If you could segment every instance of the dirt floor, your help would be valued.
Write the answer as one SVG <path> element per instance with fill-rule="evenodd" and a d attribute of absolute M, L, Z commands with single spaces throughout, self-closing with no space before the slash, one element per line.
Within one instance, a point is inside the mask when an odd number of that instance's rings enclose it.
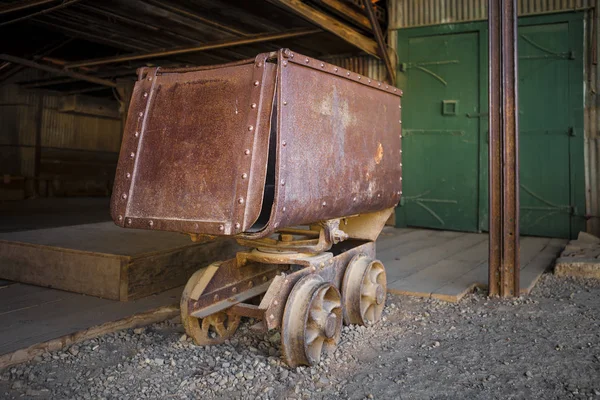
<path fill-rule="evenodd" d="M 469 295 L 458 304 L 443 303 L 437 300 L 389 296 L 384 320 L 373 327 L 345 327 L 340 346 L 334 355 L 312 368 L 287 369 L 279 358 L 279 333 L 273 332 L 264 336 L 249 332 L 246 322 L 228 344 L 207 348 L 191 345 L 177 320 L 161 323 L 146 328 L 119 332 L 73 346 L 63 352 L 49 353 L 30 363 L 0 371 L 0 398 L 111 399 L 197 399 L 268 399 L 527 399 L 600 398 L 600 281 L 556 277 L 545 274 L 529 297 L 510 301 L 487 298 L 482 292 Z"/>

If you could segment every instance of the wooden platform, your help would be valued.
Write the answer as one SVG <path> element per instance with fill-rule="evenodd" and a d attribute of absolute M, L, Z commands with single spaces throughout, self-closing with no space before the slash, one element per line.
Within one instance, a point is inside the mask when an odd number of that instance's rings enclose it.
<path fill-rule="evenodd" d="M 52 289 L 8 282 L 0 280 L 0 364 L 0 368 L 28 360 L 49 350 L 53 350 L 112 331 L 149 324 L 178 315 L 178 304 L 182 287 L 172 289 L 159 294 L 124 303 Z M 393 293 L 437 298 L 449 301 L 457 301 L 476 286 L 485 286 L 487 281 L 487 235 L 412 229 L 397 229 L 386 227 L 377 244 L 378 256 L 386 266 L 388 274 L 388 290 Z M 550 266 L 566 241 L 540 238 L 523 238 L 521 257 L 524 265 L 521 279 L 524 292 L 528 292 L 544 270 Z M 149 244 L 140 243 L 140 249 Z"/>
<path fill-rule="evenodd" d="M 10 232 L 40 229 L 111 221 L 110 212 L 110 197 L 73 197 L 69 198 L 57 197 L 55 198 L 40 198 L 18 201 L 0 201 L 0 232 Z"/>
<path fill-rule="evenodd" d="M 388 283 L 388 291 L 395 294 L 437 298 L 446 301 L 456 302 L 476 287 L 486 288 L 488 279 L 488 238 L 486 234 L 480 234 L 419 229 L 395 229 L 386 227 L 377 243 L 377 255 L 386 267 Z M 543 272 L 550 267 L 568 241 L 560 239 L 521 237 L 521 294 L 528 294 Z"/>
<path fill-rule="evenodd" d="M 159 294 L 124 303 L 53 289 L 4 281 L 0 281 L 0 369 L 15 364 L 27 361 L 47 351 L 54 351 L 78 342 L 102 335 L 109 332 L 146 325 L 174 317 L 179 315 L 179 303 L 182 287 L 176 288 Z"/>
<path fill-rule="evenodd" d="M 240 247 L 232 240 L 221 240 L 204 243 L 193 243 L 188 236 L 176 233 L 126 229 L 117 227 L 111 222 L 97 223 L 25 231 L 0 233 L 0 279 L 8 280 L 54 288 L 115 300 L 126 301 L 140 298 L 167 290 L 184 284 L 194 271 L 212 262 L 231 258 Z"/>
<path fill-rule="evenodd" d="M 580 232 L 577 239 L 569 242 L 566 247 L 557 260 L 554 273 L 559 276 L 574 276 L 578 277 L 600 279 L 600 238 L 585 232 Z"/>

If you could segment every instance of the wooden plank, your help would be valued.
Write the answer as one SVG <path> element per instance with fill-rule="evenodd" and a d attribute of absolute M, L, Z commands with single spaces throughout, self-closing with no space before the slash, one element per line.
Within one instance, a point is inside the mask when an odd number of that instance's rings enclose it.
<path fill-rule="evenodd" d="M 552 239 L 543 250 L 536 255 L 521 272 L 521 283 L 520 294 L 529 294 L 543 273 L 550 268 L 566 244 L 566 240 L 558 239 Z"/>
<path fill-rule="evenodd" d="M 458 301 L 465 295 L 471 292 L 476 287 L 487 288 L 488 278 L 488 266 L 487 259 L 484 261 L 475 265 L 472 269 L 461 275 L 457 274 L 456 278 L 446 283 L 432 292 L 432 297 L 447 301 Z M 521 237 L 521 265 L 525 267 L 529 264 L 534 257 L 542 251 L 550 240 L 545 238 Z"/>
<path fill-rule="evenodd" d="M 78 251 L 72 251 L 44 246 L 4 241 L 0 241 L 0 275 L 2 279 L 84 293 L 109 299 L 118 300 L 120 295 L 120 280 L 121 256 L 111 256 L 94 254 Z"/>
<path fill-rule="evenodd" d="M 442 231 L 424 230 L 417 230 L 397 238 L 391 242 L 387 242 L 382 245 L 377 244 L 377 256 L 379 259 L 388 261 L 397 258 L 411 254 L 413 252 L 429 246 L 434 246 L 464 234 L 462 233 L 451 232 L 451 236 L 444 235 Z"/>
<path fill-rule="evenodd" d="M 448 257 L 450 260 L 461 261 L 475 265 L 476 265 L 488 259 L 488 254 L 489 240 L 487 235 L 481 235 L 485 236 L 485 240 L 474 246 L 462 252 L 459 252 Z"/>
<path fill-rule="evenodd" d="M 11 242 L 17 242 L 82 251 L 92 253 L 98 253 L 112 255 L 132 256 L 197 245 L 186 235 L 177 233 L 131 229 L 124 229 L 117 226 L 112 222 L 97 223 L 58 227 L 17 232 L 0 233 L 0 240 Z"/>
<path fill-rule="evenodd" d="M 25 285 L 16 282 L 16 284 L 9 286 L 3 288 L 0 292 L 0 304 L 5 305 L 9 307 L 14 301 L 19 301 L 19 298 L 24 297 L 35 296 L 39 292 L 47 289 L 39 286 Z"/>
<path fill-rule="evenodd" d="M 432 297 L 435 298 L 446 301 L 457 302 L 465 295 L 473 291 L 475 287 L 487 288 L 488 272 L 488 264 L 486 260 L 485 262 L 475 265 L 471 264 L 472 269 L 461 275 L 457 274 L 456 279 L 449 281 L 442 286 L 436 289 L 432 293 Z"/>
<path fill-rule="evenodd" d="M 193 243 L 186 234 L 123 229 L 111 223 L 99 223 L 1 234 L 0 238 L 12 237 L 14 241 L 0 240 L 0 278 L 96 296 L 108 299 L 125 301 L 142 297 L 183 285 L 193 272 L 215 261 L 234 257 L 240 248 L 234 240 L 219 240 Z"/>
<path fill-rule="evenodd" d="M 0 279 L 0 288 L 4 288 L 14 284 L 16 284 L 16 282 L 5 280 Z"/>
<path fill-rule="evenodd" d="M 428 237 L 432 235 L 432 231 L 424 230 L 420 230 L 408 229 L 402 228 L 404 229 L 394 229 L 395 232 L 382 232 L 376 242 L 377 253 L 382 253 L 386 250 L 397 247 L 401 244 L 405 244 L 411 241 Z"/>
<path fill-rule="evenodd" d="M 160 307 L 149 311 L 137 314 L 121 319 L 94 326 L 69 334 L 38 343 L 4 354 L 0 358 L 0 369 L 28 361 L 49 351 L 56 351 L 74 344 L 109 333 L 120 330 L 138 327 L 148 325 L 175 317 L 179 314 L 179 309 L 177 305 L 169 305 Z"/>
<path fill-rule="evenodd" d="M 57 297 L 62 298 L 61 302 L 53 304 L 41 304 L 37 307 L 25 310 L 21 313 L 13 313 L 1 316 L 3 322 L 0 326 L 0 354 L 6 354 L 36 344 L 74 333 L 98 325 L 127 318 L 139 313 L 165 306 L 175 305 L 179 303 L 182 288 L 179 287 L 160 294 L 129 302 L 124 303 L 50 289 L 43 289 L 48 292 L 53 292 Z"/>
<path fill-rule="evenodd" d="M 419 240 L 409 244 L 410 247 L 405 247 L 392 252 L 387 252 L 383 254 L 377 254 L 377 256 L 383 263 L 385 265 L 388 283 L 390 283 L 398 279 L 402 276 L 409 274 L 413 271 L 413 264 L 410 262 L 404 262 L 405 258 L 409 257 L 414 253 L 418 253 L 424 249 L 431 249 L 448 241 L 448 238 L 444 238 L 437 236 L 439 237 L 431 237 L 426 240 Z"/>
<path fill-rule="evenodd" d="M 440 261 L 449 257 L 452 255 L 470 248 L 486 240 L 485 235 L 473 234 L 463 234 L 460 236 L 443 242 L 436 245 L 432 244 L 410 254 L 406 256 L 401 256 L 390 263 L 385 265 L 388 277 L 388 282 L 393 282 L 397 280 L 404 279 L 422 269 L 435 264 Z"/>
<path fill-rule="evenodd" d="M 359 33 L 349 26 L 335 18 L 328 15 L 306 4 L 299 0 L 268 0 L 269 2 L 292 11 L 312 23 L 328 31 L 369 54 L 379 58 L 377 43 L 373 40 Z"/>
<path fill-rule="evenodd" d="M 335 13 L 348 20 L 369 31 L 371 31 L 371 24 L 369 20 L 363 13 L 358 11 L 350 5 L 343 2 L 339 0 L 319 0 L 320 5 L 321 4 Z"/>
<path fill-rule="evenodd" d="M 448 260 L 441 260 L 441 261 L 422 269 L 404 279 L 394 282 L 388 286 L 388 291 L 396 294 L 417 296 L 422 297 L 431 297 L 435 293 L 437 289 L 443 286 L 457 276 L 464 274 L 472 270 L 477 266 L 460 261 Z"/>
<path fill-rule="evenodd" d="M 520 248 L 521 270 L 522 272 L 526 268 L 536 255 L 544 250 L 551 240 L 550 238 L 528 237 L 522 237 L 520 243 Z"/>
<path fill-rule="evenodd" d="M 166 252 L 155 253 L 132 258 L 126 269 L 127 279 L 122 281 L 127 290 L 127 300 L 133 300 L 179 286 L 184 285 L 192 274 L 199 269 L 203 268 L 216 261 L 223 261 L 235 257 L 236 252 L 242 250 L 242 247 L 232 240 L 217 240 L 200 245 Z"/>
<path fill-rule="evenodd" d="M 55 304 L 63 300 L 63 296 L 66 292 L 54 290 L 43 290 L 47 288 L 35 287 L 41 289 L 43 289 L 32 294 L 26 293 L 20 293 L 8 301 L 0 302 L 0 316 L 6 324 L 7 314 L 16 313 L 21 313 L 26 310 L 46 304 Z M 31 286 L 29 285 L 21 285 L 24 286 Z"/>

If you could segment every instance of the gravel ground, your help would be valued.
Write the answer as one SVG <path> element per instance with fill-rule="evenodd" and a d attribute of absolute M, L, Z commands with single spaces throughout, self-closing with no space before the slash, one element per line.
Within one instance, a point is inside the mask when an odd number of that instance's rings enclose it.
<path fill-rule="evenodd" d="M 491 399 L 560 399 L 567 398 L 600 399 L 600 281 L 564 278 L 545 274 L 530 296 L 511 301 L 487 298 L 482 292 L 469 295 L 456 305 L 435 300 L 389 296 L 383 319 L 376 327 L 345 327 L 338 351 L 315 367 L 289 369 L 280 361 L 279 332 L 261 335 L 248 331 L 249 322 L 242 325 L 233 339 L 222 346 L 198 347 L 189 342 L 178 321 L 169 321 L 138 329 L 118 332 L 72 346 L 64 351 L 45 354 L 32 362 L 0 371 L 0 398 L 109 399 L 227 399 L 231 398 L 256 399 Z"/>

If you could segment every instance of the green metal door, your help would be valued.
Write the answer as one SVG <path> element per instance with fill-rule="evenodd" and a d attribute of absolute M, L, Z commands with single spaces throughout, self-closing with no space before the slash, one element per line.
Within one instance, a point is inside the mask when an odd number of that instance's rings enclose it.
<path fill-rule="evenodd" d="M 402 66 L 400 86 L 406 90 L 403 100 L 403 198 L 397 214 L 397 224 L 476 232 L 478 228 L 479 118 L 472 118 L 479 113 L 479 31 L 454 34 L 413 36 L 400 46 L 400 59 L 406 61 Z"/>
<path fill-rule="evenodd" d="M 583 113 L 583 32 L 581 18 L 552 16 L 521 19 L 518 31 L 519 72 L 519 128 L 520 198 L 520 230 L 522 235 L 557 237 L 567 238 L 576 236 L 580 230 L 585 230 L 585 221 L 581 215 L 584 210 Z M 487 231 L 488 223 L 487 191 L 482 196 L 481 227 Z M 482 151 L 482 159 L 487 160 L 487 146 Z M 482 173 L 487 174 L 487 168 L 482 168 Z"/>
<path fill-rule="evenodd" d="M 399 30 L 399 58 L 404 70 L 399 73 L 399 86 L 406 90 L 403 102 L 403 173 L 404 201 L 397 209 L 397 224 L 469 231 L 488 229 L 487 128 L 487 23 L 481 22 Z M 546 16 L 521 18 L 519 22 L 519 102 L 521 235 L 573 238 L 585 227 L 584 213 L 585 207 L 583 145 L 583 20 L 581 12 Z M 457 100 L 456 115 L 444 114 L 443 100 Z"/>
<path fill-rule="evenodd" d="M 571 191 L 570 148 L 577 135 L 581 137 L 583 133 L 570 117 L 573 105 L 570 101 L 570 92 L 577 84 L 583 86 L 583 76 L 573 85 L 570 79 L 570 69 L 582 67 L 582 63 L 577 61 L 577 57 L 581 58 L 582 54 L 572 47 L 569 38 L 569 22 L 521 26 L 518 33 L 519 62 L 520 174 L 521 233 L 527 235 L 562 237 L 571 237 L 571 221 L 579 209 L 572 201 Z M 583 108 L 578 108 L 578 112 L 583 113 Z"/>

